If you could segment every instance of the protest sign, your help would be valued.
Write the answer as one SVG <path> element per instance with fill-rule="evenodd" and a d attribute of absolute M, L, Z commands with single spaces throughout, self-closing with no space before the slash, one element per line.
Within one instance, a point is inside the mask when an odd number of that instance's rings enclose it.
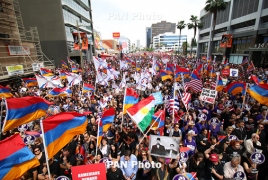
<path fill-rule="evenodd" d="M 238 77 L 238 69 L 230 69 L 230 76 L 233 77 Z"/>
<path fill-rule="evenodd" d="M 204 88 L 203 88 L 200 96 L 200 100 L 205 102 L 213 104 L 215 103 L 215 99 L 217 95 L 217 91 Z"/>
<path fill-rule="evenodd" d="M 222 76 L 229 76 L 230 72 L 230 69 L 223 69 L 221 72 Z"/>
<path fill-rule="evenodd" d="M 152 155 L 157 156 L 169 158 L 173 159 L 177 159 L 177 158 L 179 154 L 179 138 L 170 137 L 162 136 L 150 135 L 149 149 Z"/>
<path fill-rule="evenodd" d="M 98 163 L 96 164 L 91 164 L 79 166 L 73 166 L 71 167 L 72 173 L 72 179 L 75 180 L 92 179 L 97 179 L 106 180 L 106 170 L 105 163 Z"/>

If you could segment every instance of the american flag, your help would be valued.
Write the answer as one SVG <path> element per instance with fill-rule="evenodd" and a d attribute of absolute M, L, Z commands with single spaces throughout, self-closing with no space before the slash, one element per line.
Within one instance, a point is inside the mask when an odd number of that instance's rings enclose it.
<path fill-rule="evenodd" d="M 183 93 L 181 98 L 183 103 L 184 103 L 184 104 L 187 110 L 188 104 L 191 98 L 191 94 L 189 93 Z"/>
<path fill-rule="evenodd" d="M 184 88 L 186 92 L 189 88 L 192 88 L 194 92 L 198 92 L 202 91 L 203 84 L 202 84 L 201 80 L 186 78 L 184 80 Z"/>
<path fill-rule="evenodd" d="M 217 83 L 215 82 L 211 82 L 211 89 L 216 89 L 216 85 Z"/>
<path fill-rule="evenodd" d="M 174 99 L 173 95 L 174 97 L 173 93 L 174 89 L 172 87 L 172 90 L 169 95 L 169 99 L 166 106 L 167 110 L 169 113 L 169 114 L 173 114 L 173 108 L 175 112 L 176 109 L 177 110 L 179 110 L 179 102 L 178 97 L 176 94 Z"/>

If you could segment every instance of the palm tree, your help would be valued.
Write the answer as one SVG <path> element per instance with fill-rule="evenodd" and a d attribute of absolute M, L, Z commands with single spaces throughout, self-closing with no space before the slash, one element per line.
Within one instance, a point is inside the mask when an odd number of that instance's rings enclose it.
<path fill-rule="evenodd" d="M 190 29 L 194 29 L 194 40 L 195 40 L 197 29 L 199 29 L 203 28 L 204 24 L 202 23 L 200 19 L 198 19 L 198 16 L 191 15 L 190 21 L 192 22 L 187 24 L 189 30 Z M 191 47 L 191 54 L 192 52 L 192 45 Z"/>
<path fill-rule="evenodd" d="M 183 30 L 186 26 L 185 21 L 183 21 L 185 20 L 179 21 L 177 25 L 177 30 L 178 28 L 180 33 L 178 34 L 180 34 L 179 39 L 179 45 L 180 47 L 181 34 L 182 28 Z"/>
<path fill-rule="evenodd" d="M 217 14 L 219 11 L 223 11 L 227 8 L 228 2 L 226 2 L 223 0 L 207 0 L 206 2 L 205 11 L 209 12 L 214 15 L 213 18 L 213 27 L 210 37 L 212 38 L 210 38 L 211 40 L 209 50 L 208 52 L 211 53 L 210 50 L 212 46 L 214 37 L 215 25 L 216 27 Z M 210 57 L 210 54 L 209 55 Z"/>

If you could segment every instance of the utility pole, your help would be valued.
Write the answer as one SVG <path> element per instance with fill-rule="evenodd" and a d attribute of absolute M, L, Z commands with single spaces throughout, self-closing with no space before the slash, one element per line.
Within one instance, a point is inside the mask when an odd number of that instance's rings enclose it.
<path fill-rule="evenodd" d="M 79 29 L 78 20 L 76 20 L 76 22 L 78 37 L 79 48 L 80 54 L 80 60 L 82 71 L 83 73 L 84 71 L 84 61 L 82 55 L 82 47 L 80 34 Z"/>

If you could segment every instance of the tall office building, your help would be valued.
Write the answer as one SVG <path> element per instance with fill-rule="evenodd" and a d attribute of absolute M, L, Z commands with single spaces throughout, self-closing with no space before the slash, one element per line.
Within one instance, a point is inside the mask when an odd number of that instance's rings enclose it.
<path fill-rule="evenodd" d="M 162 34 L 168 32 L 175 33 L 176 29 L 176 23 L 172 23 L 164 21 L 161 21 L 161 22 L 154 24 L 152 24 L 151 29 L 151 37 L 158 36 L 156 35 Z"/>
<path fill-rule="evenodd" d="M 146 47 L 149 48 L 152 41 L 152 28 L 150 27 L 146 27 Z"/>
<path fill-rule="evenodd" d="M 74 43 L 72 32 L 85 32 L 88 40 L 88 48 L 82 51 L 82 60 L 90 59 L 94 50 L 94 46 L 93 27 L 92 23 L 91 2 L 90 0 L 24 0 L 20 0 L 20 6 L 22 14 L 23 21 L 26 26 L 37 26 L 39 33 L 42 48 L 44 52 L 48 58 L 53 58 L 56 65 L 60 65 L 60 60 L 66 60 L 67 56 L 68 56 L 72 59 L 78 63 L 81 63 L 80 52 L 79 50 L 74 50 L 73 41 Z"/>
<path fill-rule="evenodd" d="M 217 17 L 215 30 L 214 34 L 213 43 L 209 49 L 209 39 L 211 32 L 211 13 L 207 12 L 203 9 L 200 13 L 201 21 L 204 22 L 204 27 L 199 31 L 198 50 L 198 57 L 205 56 L 210 53 L 220 61 L 224 55 L 228 60 L 229 58 L 229 63 L 239 64 L 246 58 L 253 60 L 255 66 L 264 66 L 268 67 L 268 6 L 268 0 L 227 0 L 228 4 L 226 10 L 219 12 Z M 225 35 L 230 35 L 232 42 L 228 48 L 224 48 L 220 47 L 220 43 L 222 39 Z"/>
<path fill-rule="evenodd" d="M 123 36 L 119 36 L 121 37 L 118 39 L 119 44 L 122 45 L 122 53 L 129 53 L 131 50 L 131 43 L 129 39 L 129 38 Z"/>
<path fill-rule="evenodd" d="M 163 33 L 165 34 L 160 34 L 156 36 L 153 37 L 153 48 L 156 49 L 161 49 L 166 51 L 171 50 L 178 51 L 182 52 L 182 44 L 185 42 L 187 42 L 187 35 L 180 35 L 182 36 L 172 33 Z"/>
<path fill-rule="evenodd" d="M 137 42 L 136 47 L 139 48 L 140 48 L 141 44 L 140 46 L 140 40 L 137 40 Z"/>

